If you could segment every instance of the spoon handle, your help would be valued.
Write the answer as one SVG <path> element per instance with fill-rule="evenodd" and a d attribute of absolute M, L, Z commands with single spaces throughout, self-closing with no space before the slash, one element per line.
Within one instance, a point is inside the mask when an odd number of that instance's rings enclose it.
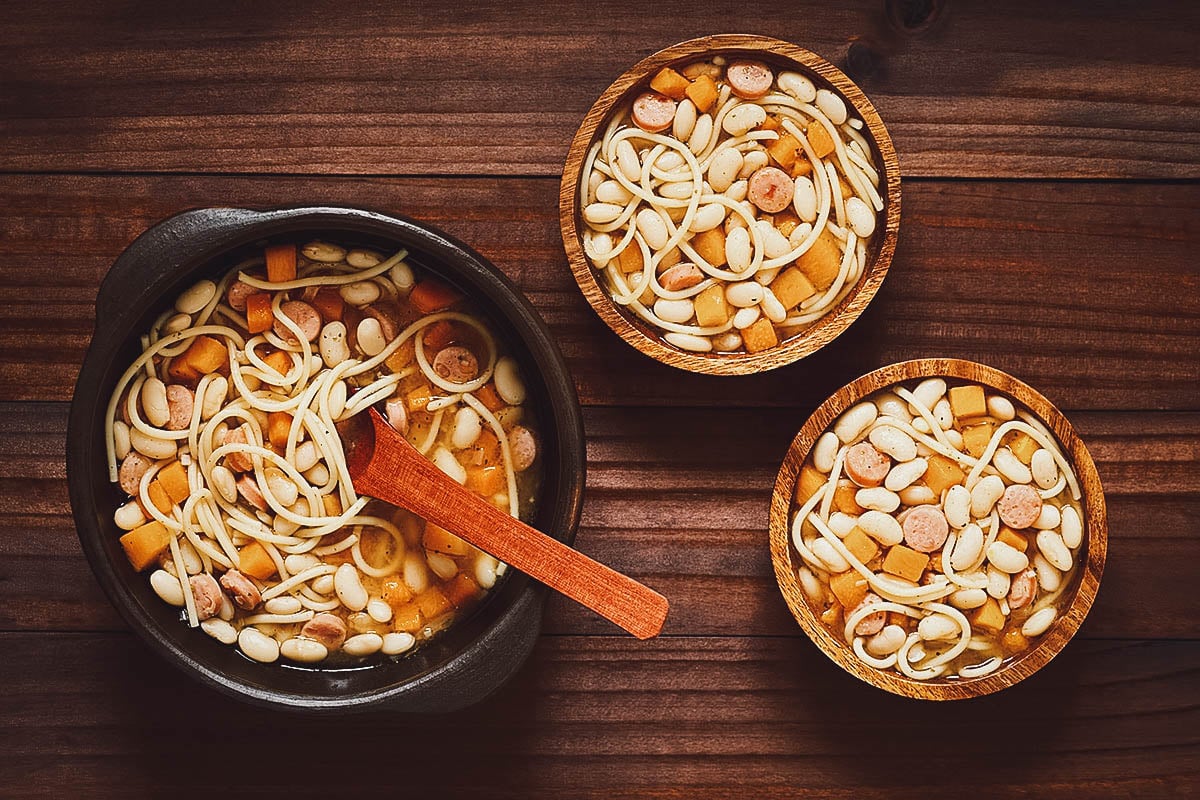
<path fill-rule="evenodd" d="M 592 559 L 503 512 L 463 488 L 424 457 L 373 409 L 370 415 L 375 434 L 374 452 L 366 468 L 354 477 L 356 491 L 412 511 L 428 521 L 459 535 L 462 539 L 603 616 L 641 640 L 659 635 L 668 611 L 668 599 L 644 585 Z"/>

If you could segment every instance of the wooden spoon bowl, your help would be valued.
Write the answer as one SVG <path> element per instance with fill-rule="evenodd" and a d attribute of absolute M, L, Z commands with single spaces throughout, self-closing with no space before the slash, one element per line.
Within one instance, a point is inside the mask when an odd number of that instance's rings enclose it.
<path fill-rule="evenodd" d="M 775 576 L 786 603 L 803 630 L 831 660 L 856 677 L 886 691 L 916 699 L 947 700 L 983 696 L 1013 685 L 1035 673 L 1061 651 L 1079 628 L 1096 598 L 1106 558 L 1107 526 L 1104 495 L 1093 459 L 1070 423 L 1048 399 L 1023 382 L 999 370 L 972 361 L 929 358 L 896 363 L 868 373 L 840 389 L 809 417 L 791 444 L 777 477 L 770 510 L 769 537 Z M 1079 478 L 1085 538 L 1076 556 L 1075 572 L 1059 603 L 1060 614 L 1035 645 L 991 674 L 975 678 L 916 680 L 895 672 L 876 669 L 861 661 L 845 641 L 826 626 L 806 598 L 796 573 L 801 563 L 791 547 L 790 534 L 796 486 L 800 471 L 816 441 L 845 410 L 872 394 L 896 384 L 926 377 L 956 378 L 980 384 L 1001 393 L 1027 409 L 1050 429 Z"/>
<path fill-rule="evenodd" d="M 584 118 L 572 142 L 561 179 L 559 208 L 561 232 L 572 273 L 589 304 L 609 327 L 637 350 L 670 366 L 701 373 L 727 375 L 756 373 L 781 367 L 813 353 L 841 334 L 865 309 L 881 285 L 895 252 L 900 218 L 900 173 L 897 157 L 889 135 L 873 105 L 855 83 L 830 62 L 803 48 L 774 38 L 744 34 L 724 34 L 697 38 L 668 47 L 642 60 L 620 76 L 601 95 Z M 583 226 L 579 196 L 581 174 L 588 151 L 601 138 L 614 113 L 628 105 L 636 95 L 646 89 L 652 77 L 662 68 L 683 66 L 698 59 L 717 55 L 748 57 L 807 75 L 820 88 L 828 89 L 842 97 L 865 123 L 862 133 L 871 145 L 872 161 L 880 166 L 884 205 L 867 257 L 867 267 L 853 290 L 813 326 L 771 348 L 758 353 L 696 353 L 678 349 L 663 340 L 660 333 L 615 303 L 600 282 L 583 249 L 581 234 Z"/>

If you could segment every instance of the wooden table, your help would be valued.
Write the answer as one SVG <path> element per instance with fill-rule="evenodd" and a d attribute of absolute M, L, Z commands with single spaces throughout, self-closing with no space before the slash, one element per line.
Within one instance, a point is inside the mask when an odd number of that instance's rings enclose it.
<path fill-rule="evenodd" d="M 205 788 L 347 797 L 361 787 L 399 796 L 612 797 L 851 797 L 962 792 L 1027 796 L 1152 796 L 1200 793 L 1200 627 L 1195 583 L 1200 552 L 1200 267 L 1200 5 L 1150 0 L 1136 4 L 888 2 L 542 3 L 508 0 L 486 5 L 196 3 L 189 13 L 156 3 L 5 3 L 0 12 L 6 52 L 0 63 L 0 591 L 0 791 L 16 796 L 161 796 Z M 557 335 L 579 385 L 589 443 L 588 492 L 578 547 L 666 592 L 674 606 L 663 638 L 639 644 L 567 601 L 551 601 L 537 652 L 517 679 L 480 707 L 437 719 L 380 714 L 342 720 L 298 718 L 245 707 L 189 681 L 130 635 L 93 580 L 73 534 L 63 466 L 67 401 L 92 328 L 96 286 L 115 256 L 150 223 L 185 208 L 210 205 L 272 206 L 323 202 L 365 206 L 420 217 L 471 243 L 520 284 Z M 751 379 L 714 379 L 674 372 L 624 346 L 586 307 L 568 272 L 557 227 L 557 177 L 577 122 L 609 81 L 641 56 L 686 37 L 730 30 L 779 35 L 835 61 L 862 85 L 887 121 L 901 158 L 905 195 L 899 249 L 884 287 L 866 314 L 832 346 L 797 365 Z M 1098 601 L 1077 639 L 1042 673 L 997 697 L 946 705 L 899 700 L 854 681 L 824 658 L 790 619 L 770 573 L 765 531 L 770 485 L 790 438 L 811 409 L 846 380 L 893 360 L 936 354 L 982 360 L 1036 385 L 1070 415 L 1098 462 L 1111 514 L 1110 558 Z"/>

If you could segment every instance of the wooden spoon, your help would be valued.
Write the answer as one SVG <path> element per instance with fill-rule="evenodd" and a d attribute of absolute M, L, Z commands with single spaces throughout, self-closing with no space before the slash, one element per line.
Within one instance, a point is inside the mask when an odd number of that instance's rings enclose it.
<path fill-rule="evenodd" d="M 664 596 L 517 520 L 464 489 L 422 455 L 373 408 L 368 421 L 358 414 L 338 426 L 355 491 L 407 509 L 446 529 L 484 551 L 603 616 L 641 640 L 659 635 L 668 611 L 668 602 Z"/>

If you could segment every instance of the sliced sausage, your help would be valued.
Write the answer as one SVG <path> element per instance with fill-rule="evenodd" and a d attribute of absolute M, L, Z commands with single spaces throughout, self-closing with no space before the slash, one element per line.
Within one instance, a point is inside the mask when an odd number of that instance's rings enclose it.
<path fill-rule="evenodd" d="M 669 291 L 678 291 L 690 288 L 700 283 L 704 278 L 704 274 L 696 265 L 688 263 L 681 263 L 668 268 L 659 278 L 660 286 Z"/>
<path fill-rule="evenodd" d="M 218 613 L 223 603 L 223 595 L 217 581 L 211 574 L 201 573 L 190 578 L 189 583 L 195 603 L 198 620 L 203 620 L 213 617 Z"/>
<path fill-rule="evenodd" d="M 464 347 L 456 345 L 444 348 L 435 356 L 432 365 L 434 372 L 444 379 L 453 383 L 465 383 L 475 378 L 478 374 L 478 363 L 476 358 L 470 350 Z"/>
<path fill-rule="evenodd" d="M 154 462 L 132 449 L 121 463 L 119 471 L 119 487 L 130 496 L 138 496 L 141 479 Z"/>
<path fill-rule="evenodd" d="M 259 589 L 247 576 L 235 569 L 229 569 L 220 579 L 220 584 L 229 594 L 234 603 L 243 609 L 250 610 L 258 606 L 262 599 Z"/>
<path fill-rule="evenodd" d="M 371 303 L 362 309 L 367 315 L 375 319 L 379 322 L 381 331 L 386 341 L 390 342 L 395 339 L 399 332 L 397 318 L 393 315 Z"/>
<path fill-rule="evenodd" d="M 319 334 L 322 326 L 320 314 L 314 307 L 302 301 L 287 301 L 280 304 L 280 312 L 286 316 L 301 329 L 307 341 L 313 342 Z M 299 344 L 298 339 L 277 317 L 273 324 L 274 331 L 281 339 L 291 344 Z"/>
<path fill-rule="evenodd" d="M 252 294 L 261 291 L 239 280 L 235 280 L 228 288 L 226 292 L 226 301 L 230 307 L 235 310 L 244 312 L 246 308 L 246 298 Z"/>
<path fill-rule="evenodd" d="M 792 178 L 776 167 L 767 166 L 759 169 L 750 176 L 748 187 L 748 197 L 753 204 L 766 213 L 775 214 L 787 208 L 793 199 L 795 184 Z"/>
<path fill-rule="evenodd" d="M 889 472 L 892 460 L 868 442 L 860 442 L 847 450 L 845 461 L 845 468 L 848 476 L 857 484 L 862 487 L 872 487 L 881 485 Z"/>
<path fill-rule="evenodd" d="M 339 649 L 346 638 L 347 628 L 345 622 L 335 615 L 327 613 L 321 613 L 316 615 L 301 628 L 301 635 L 319 642 L 331 651 Z"/>
<path fill-rule="evenodd" d="M 672 125 L 676 111 L 676 102 L 670 98 L 657 92 L 645 92 L 635 99 L 632 108 L 632 116 L 636 125 L 647 132 L 656 133 L 663 131 Z"/>
<path fill-rule="evenodd" d="M 535 461 L 537 454 L 537 445 L 535 437 L 529 429 L 518 425 L 509 432 L 508 438 L 514 471 L 520 472 L 529 468 Z"/>
<path fill-rule="evenodd" d="M 238 492 L 246 502 L 262 511 L 268 511 L 270 507 L 258 487 L 256 480 L 251 475 L 243 475 L 236 482 Z"/>
<path fill-rule="evenodd" d="M 1036 573 L 1033 569 L 1029 569 L 1012 578 L 1008 599 L 1010 610 L 1017 610 L 1027 605 L 1034 599 L 1038 586 Z"/>
<path fill-rule="evenodd" d="M 253 467 L 253 461 L 249 454 L 237 452 L 228 454 L 225 459 L 225 464 L 229 469 L 239 472 L 250 471 Z M 227 432 L 219 443 L 220 446 L 239 443 L 246 445 L 249 441 L 243 429 L 239 427 Z"/>
<path fill-rule="evenodd" d="M 166 387 L 167 400 L 169 412 L 169 418 L 166 426 L 166 430 L 183 430 L 188 428 L 191 422 L 194 410 L 195 396 L 193 391 L 184 385 L 173 384 Z"/>
<path fill-rule="evenodd" d="M 1042 500 L 1036 489 L 1028 485 L 1010 485 L 1005 490 L 997 505 L 997 510 L 1002 521 L 1011 528 L 1022 529 L 1030 527 L 1037 519 L 1040 513 L 1042 505 Z"/>
<path fill-rule="evenodd" d="M 931 505 L 920 505 L 909 510 L 902 523 L 905 543 L 914 550 L 924 553 L 932 553 L 942 547 L 949 534 L 949 525 L 943 513 L 938 507 Z"/>
<path fill-rule="evenodd" d="M 738 61 L 729 65 L 726 71 L 726 79 L 733 94 L 740 98 L 753 100 L 761 98 L 767 94 L 773 82 L 774 77 L 770 69 L 763 63 L 754 61 Z"/>
<path fill-rule="evenodd" d="M 408 429 L 408 423 L 407 410 L 405 400 L 401 397 L 393 397 L 388 400 L 385 405 L 385 413 L 388 423 L 401 434 L 405 434 Z"/>
<path fill-rule="evenodd" d="M 858 622 L 854 630 L 857 635 L 864 636 L 871 636 L 879 632 L 884 626 L 887 616 L 886 610 L 867 615 Z M 882 600 L 879 596 L 873 593 L 868 593 L 860 603 L 846 615 L 851 616 L 865 606 L 881 602 Z"/>

